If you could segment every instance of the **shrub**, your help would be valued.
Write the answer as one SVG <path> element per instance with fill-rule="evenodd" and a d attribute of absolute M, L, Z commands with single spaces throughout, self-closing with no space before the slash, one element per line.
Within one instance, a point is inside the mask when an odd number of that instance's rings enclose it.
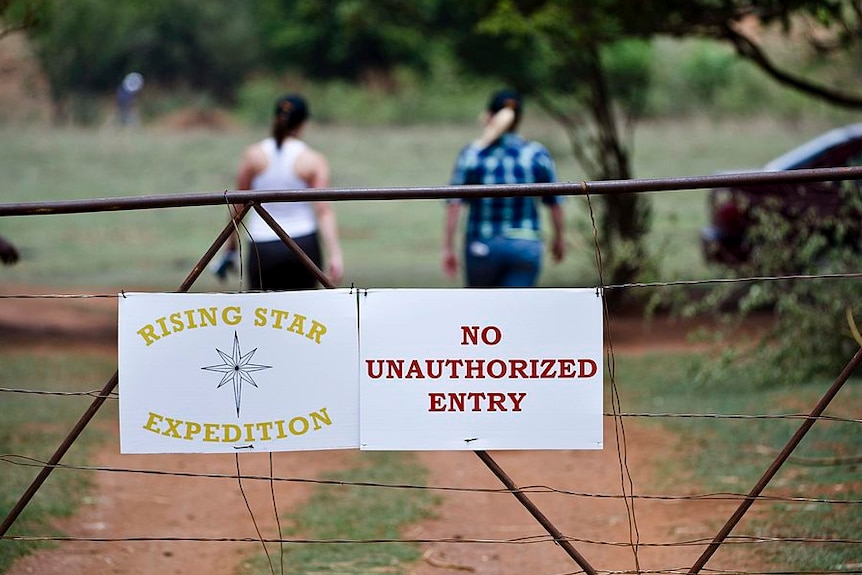
<path fill-rule="evenodd" d="M 862 207 L 862 186 L 849 181 L 841 190 L 843 200 L 837 213 L 829 217 L 809 211 L 788 218 L 773 210 L 763 209 L 757 212 L 757 222 L 748 238 L 754 246 L 749 263 L 732 271 L 737 278 L 771 277 L 743 285 L 736 282 L 718 289 L 699 302 L 684 304 L 683 309 L 686 314 L 712 312 L 719 308 L 729 309 L 728 324 L 731 330 L 754 313 L 771 313 L 774 322 L 752 346 L 750 341 L 729 351 L 722 358 L 722 369 L 738 370 L 750 385 L 765 385 L 801 382 L 813 377 L 835 377 L 859 346 L 851 331 L 850 321 L 862 312 L 862 282 L 849 275 L 862 269 L 859 214 Z M 712 365 L 705 368 L 713 373 L 716 366 Z M 710 378 L 705 371 L 700 377 Z"/>

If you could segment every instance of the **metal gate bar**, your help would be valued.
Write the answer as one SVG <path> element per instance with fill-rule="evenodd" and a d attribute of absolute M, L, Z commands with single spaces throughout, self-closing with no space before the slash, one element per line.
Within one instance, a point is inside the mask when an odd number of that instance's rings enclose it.
<path fill-rule="evenodd" d="M 862 347 L 860 347 L 827 391 L 821 398 L 805 420 L 736 510 L 721 529 L 710 544 L 689 570 L 689 575 L 697 574 L 704 566 L 748 510 L 763 490 L 775 475 L 830 403 L 845 383 L 862 362 Z"/>
<path fill-rule="evenodd" d="M 0 526 L 0 539 L 5 535 L 26 507 L 49 476 L 105 402 L 110 393 L 114 391 L 119 381 L 119 373 L 115 371 L 91 404 L 70 431 L 37 475 L 6 516 Z M 237 225 L 248 211 L 248 206 L 237 213 L 225 227 L 179 287 L 177 293 L 187 292 L 203 271 L 215 254 L 234 231 Z"/>

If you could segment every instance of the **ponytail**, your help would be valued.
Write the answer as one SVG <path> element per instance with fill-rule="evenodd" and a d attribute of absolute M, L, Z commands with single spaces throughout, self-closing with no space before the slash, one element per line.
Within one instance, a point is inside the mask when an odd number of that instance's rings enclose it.
<path fill-rule="evenodd" d="M 522 107 L 522 98 L 519 93 L 512 90 L 504 89 L 493 94 L 486 108 L 487 112 L 490 116 L 486 123 L 482 136 L 473 144 L 482 149 L 488 147 L 505 133 L 515 131 L 521 119 Z"/>
<path fill-rule="evenodd" d="M 474 142 L 476 146 L 483 149 L 489 146 L 498 139 L 505 133 L 512 130 L 516 122 L 517 116 L 516 112 L 511 108 L 507 107 L 503 107 L 491 116 L 486 125 L 482 134 L 478 140 Z"/>
<path fill-rule="evenodd" d="M 296 133 L 299 127 L 305 122 L 309 115 L 307 104 L 303 98 L 297 95 L 285 95 L 276 102 L 275 111 L 275 116 L 273 121 L 271 133 L 276 144 L 276 148 L 280 149 L 285 139 Z"/>
<path fill-rule="evenodd" d="M 280 149 L 283 142 L 290 134 L 290 112 L 281 112 L 276 115 L 272 125 L 272 136 L 275 141 L 277 149 Z"/>

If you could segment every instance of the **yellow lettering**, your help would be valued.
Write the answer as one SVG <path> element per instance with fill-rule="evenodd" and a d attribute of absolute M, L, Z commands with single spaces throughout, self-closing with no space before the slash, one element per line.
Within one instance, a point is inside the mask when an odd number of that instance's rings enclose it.
<path fill-rule="evenodd" d="M 147 324 L 136 332 L 144 339 L 146 346 L 149 346 L 156 341 L 160 340 L 160 336 L 156 335 L 154 326 L 151 324 Z"/>
<path fill-rule="evenodd" d="M 178 332 L 183 331 L 184 325 L 181 319 L 181 315 L 178 311 L 174 313 L 170 314 L 169 318 L 171 323 L 173 327 L 173 332 Z"/>
<path fill-rule="evenodd" d="M 327 330 L 326 326 L 322 324 L 315 320 L 312 320 L 312 326 L 310 332 L 305 336 L 309 339 L 314 341 L 315 343 L 320 344 L 320 338 L 325 334 Z"/>
<path fill-rule="evenodd" d="M 178 426 L 183 423 L 183 420 L 168 418 L 164 419 L 168 425 L 168 429 L 162 432 L 162 435 L 169 436 L 175 438 L 182 438 L 178 430 Z"/>
<path fill-rule="evenodd" d="M 166 325 L 166 319 L 165 317 L 161 317 L 156 320 L 156 321 L 157 322 L 162 331 L 162 336 L 167 336 L 171 334 Z"/>
<path fill-rule="evenodd" d="M 282 321 L 286 319 L 289 315 L 289 312 L 283 310 L 279 310 L 273 309 L 270 314 L 271 316 L 275 317 L 275 323 L 271 326 L 275 329 L 282 329 Z"/>
<path fill-rule="evenodd" d="M 306 416 L 297 416 L 287 421 L 283 419 L 272 421 L 264 421 L 244 423 L 213 423 L 190 421 L 164 416 L 150 411 L 142 428 L 153 433 L 174 439 L 221 443 L 229 443 L 282 440 L 294 436 L 302 436 L 311 431 L 319 431 L 332 424 L 332 420 L 325 406 L 316 411 L 311 412 Z"/>
<path fill-rule="evenodd" d="M 164 419 L 162 416 L 154 413 L 149 411 L 147 423 L 142 427 L 147 430 L 158 434 L 160 431 L 157 424 Z"/>
<path fill-rule="evenodd" d="M 211 307 L 209 308 L 198 308 L 199 317 L 201 322 L 200 327 L 205 327 L 209 325 L 215 326 L 217 323 L 216 319 L 217 307 Z"/>
<path fill-rule="evenodd" d="M 292 332 L 302 335 L 304 334 L 304 321 L 306 318 L 305 316 L 298 314 L 294 314 L 292 323 L 286 330 Z"/>
<path fill-rule="evenodd" d="M 183 310 L 187 318 L 187 327 L 190 329 L 194 329 L 198 327 L 194 320 L 194 312 L 193 308 L 188 310 Z"/>
<path fill-rule="evenodd" d="M 255 428 L 261 432 L 261 440 L 267 441 L 271 439 L 271 437 L 269 433 L 273 426 L 273 422 L 260 422 L 255 425 Z"/>
<path fill-rule="evenodd" d="M 254 326 L 257 327 L 262 327 L 266 325 L 267 321 L 266 314 L 268 309 L 264 307 L 257 307 L 254 312 L 255 317 Z"/>
<path fill-rule="evenodd" d="M 186 440 L 191 440 L 195 435 L 199 434 L 202 428 L 200 424 L 196 422 L 188 421 L 186 424 L 186 432 L 182 438 Z"/>
<path fill-rule="evenodd" d="M 224 433 L 222 441 L 231 443 L 239 441 L 241 435 L 241 431 L 240 427 L 234 424 L 224 424 Z M 216 423 L 211 425 L 217 425 Z"/>
<path fill-rule="evenodd" d="M 240 306 L 226 306 L 222 311 L 222 320 L 228 325 L 236 325 L 240 323 L 242 319 L 241 310 Z"/>
<path fill-rule="evenodd" d="M 307 419 L 303 417 L 295 417 L 290 420 L 288 425 L 291 433 L 295 435 L 303 435 L 308 431 L 309 427 L 309 423 Z"/>
<path fill-rule="evenodd" d="M 204 436 L 203 441 L 208 442 L 218 442 L 219 440 L 217 434 L 220 425 L 215 423 L 205 423 L 204 426 L 205 433 Z"/>
<path fill-rule="evenodd" d="M 277 420 L 275 423 L 278 429 L 278 435 L 275 437 L 278 439 L 283 439 L 287 437 L 287 435 L 284 428 L 284 424 L 285 424 L 284 420 Z"/>
<path fill-rule="evenodd" d="M 314 423 L 314 429 L 317 430 L 321 429 L 321 422 L 327 425 L 331 425 L 332 423 L 331 419 L 327 412 L 327 408 L 323 407 L 318 411 L 310 413 L 311 418 Z"/>

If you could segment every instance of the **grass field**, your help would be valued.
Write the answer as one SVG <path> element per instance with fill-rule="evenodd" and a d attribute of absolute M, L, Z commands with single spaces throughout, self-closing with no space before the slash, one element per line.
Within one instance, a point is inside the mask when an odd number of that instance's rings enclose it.
<path fill-rule="evenodd" d="M 6 456 L 17 454 L 43 461 L 52 455 L 73 424 L 87 408 L 93 399 L 85 395 L 63 395 L 98 388 L 116 368 L 111 358 L 59 351 L 49 356 L 39 352 L 25 353 L 0 350 L 0 364 L 4 368 L 1 387 L 28 390 L 41 393 L 0 393 L 0 452 Z M 66 471 L 57 471 L 45 483 L 9 531 L 9 535 L 56 532 L 50 525 L 51 517 L 71 515 L 84 498 L 89 481 L 87 475 Z M 0 485 L 0 515 L 4 518 L 39 470 L 24 458 L 11 457 L 16 464 L 4 463 Z M 108 407 L 80 437 L 62 463 L 71 465 L 84 464 L 93 447 L 106 439 L 104 429 L 97 424 L 117 417 L 116 408 L 109 403 Z M 4 572 L 15 559 L 42 544 L 3 542 L 0 546 L 0 572 Z"/>
<path fill-rule="evenodd" d="M 862 394 L 855 378 L 843 387 L 824 415 L 836 421 L 818 421 L 774 478 L 762 495 L 801 498 L 797 501 L 757 502 L 738 530 L 766 537 L 799 537 L 797 543 L 763 544 L 758 552 L 774 562 L 803 572 L 820 570 L 851 571 L 858 568 L 859 544 L 853 542 L 862 530 L 862 516 L 857 509 L 862 489 L 859 484 L 858 455 L 862 450 L 862 435 L 857 431 Z M 618 361 L 617 381 L 630 407 L 654 413 L 747 414 L 787 414 L 808 413 L 831 384 L 831 380 L 798 381 L 789 373 L 783 383 L 758 388 L 743 378 L 718 376 L 710 386 L 700 385 L 691 375 L 704 360 L 697 354 L 656 354 L 639 358 L 627 357 Z M 749 492 L 803 422 L 798 418 L 682 418 L 671 418 L 662 422 L 680 438 L 675 457 L 662 460 L 663 474 L 670 490 L 691 482 L 710 492 Z M 817 544 L 805 543 L 804 538 L 834 540 Z M 826 503 L 830 499 L 840 503 Z"/>
<path fill-rule="evenodd" d="M 181 131 L 149 126 L 135 131 L 21 128 L 0 127 L 0 173 L 4 175 L 2 202 L 21 202 L 223 191 L 234 188 L 234 170 L 244 146 L 265 135 L 265 130 L 238 128 L 228 131 Z M 0 232 L 18 244 L 23 258 L 19 266 L 3 269 L 2 282 L 51 286 L 97 286 L 101 288 L 174 290 L 226 220 L 226 208 L 206 207 L 133 212 L 0 218 Z M 339 202 L 337 209 L 347 268 L 344 284 L 371 287 L 456 287 L 439 270 L 443 209 L 439 201 Z M 335 187 L 429 186 L 446 184 L 457 149 L 476 135 L 476 126 L 352 127 L 312 124 L 306 138 L 329 156 Z M 716 171 L 758 166 L 788 148 L 827 127 L 822 125 L 801 126 L 762 121 L 714 123 L 694 120 L 641 125 L 634 137 L 634 161 L 636 177 L 665 177 L 709 174 Z M 661 263 L 660 279 L 705 278 L 717 272 L 706 268 L 699 253 L 698 232 L 706 220 L 703 190 L 651 193 L 655 217 L 649 244 Z M 570 257 L 561 265 L 547 265 L 540 282 L 548 286 L 593 285 L 597 282 L 587 204 L 581 197 L 568 201 Z M 572 159 L 565 136 L 554 124 L 528 121 L 522 132 L 546 143 L 556 158 L 560 181 L 579 181 L 586 179 Z M 238 286 L 222 286 L 208 276 L 195 289 L 214 290 Z"/>

